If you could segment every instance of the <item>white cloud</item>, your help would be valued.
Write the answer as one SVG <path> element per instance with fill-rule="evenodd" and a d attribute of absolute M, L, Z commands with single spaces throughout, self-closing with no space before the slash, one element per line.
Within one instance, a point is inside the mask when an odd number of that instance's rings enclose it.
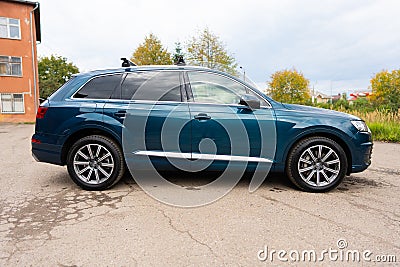
<path fill-rule="evenodd" d="M 245 67 L 247 75 L 259 83 L 265 83 L 271 74 L 277 70 L 294 67 L 299 70 L 316 85 L 319 91 L 330 92 L 330 82 L 322 82 L 333 80 L 334 93 L 355 88 L 367 88 L 372 75 L 382 69 L 399 68 L 400 56 L 400 21 L 398 17 L 400 2 L 396 0 L 356 1 L 335 0 L 318 1 L 314 0 L 234 1 L 185 1 L 181 0 L 163 1 L 120 0 L 110 1 L 59 1 L 41 0 L 42 43 L 39 47 L 39 55 L 59 54 L 71 60 L 83 71 L 99 68 L 118 67 L 120 56 L 130 56 L 137 45 L 151 32 L 157 35 L 170 50 L 174 50 L 174 43 L 178 41 L 184 42 L 198 30 L 207 26 L 222 39 L 241 65 Z"/>

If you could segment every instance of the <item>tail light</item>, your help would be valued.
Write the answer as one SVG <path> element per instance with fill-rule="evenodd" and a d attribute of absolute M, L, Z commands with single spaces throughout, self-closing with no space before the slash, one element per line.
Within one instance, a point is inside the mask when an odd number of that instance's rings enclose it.
<path fill-rule="evenodd" d="M 38 139 L 33 138 L 32 137 L 31 142 L 34 143 L 40 144 L 42 142 Z"/>
<path fill-rule="evenodd" d="M 44 107 L 40 106 L 39 107 L 37 111 L 36 118 L 39 119 L 43 119 L 48 109 L 48 107 Z"/>

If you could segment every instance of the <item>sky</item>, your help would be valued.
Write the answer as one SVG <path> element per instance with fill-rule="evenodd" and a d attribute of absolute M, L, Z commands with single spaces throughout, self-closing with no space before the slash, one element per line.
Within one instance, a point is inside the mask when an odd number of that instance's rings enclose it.
<path fill-rule="evenodd" d="M 368 90 L 370 79 L 378 72 L 384 69 L 400 69 L 400 0 L 300 0 L 266 0 L 262 1 L 216 0 L 193 1 L 189 0 L 145 0 L 83 1 L 39 0 L 41 8 L 42 43 L 38 45 L 39 56 L 48 56 L 53 54 L 65 57 L 79 67 L 80 71 L 119 67 L 121 57 L 130 57 L 135 49 L 149 33 L 155 34 L 169 51 L 173 53 L 176 41 L 184 44 L 190 38 L 206 27 L 219 37 L 236 60 L 246 71 L 246 79 L 251 78 L 263 90 L 275 71 L 294 68 L 303 73 L 315 90 L 328 94 L 346 93 Z"/>

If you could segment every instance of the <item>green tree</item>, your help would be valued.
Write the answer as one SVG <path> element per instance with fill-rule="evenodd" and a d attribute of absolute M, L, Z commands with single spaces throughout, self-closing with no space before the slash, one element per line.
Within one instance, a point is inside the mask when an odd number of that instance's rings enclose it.
<path fill-rule="evenodd" d="M 385 70 L 376 74 L 371 80 L 371 87 L 373 93 L 371 99 L 373 103 L 381 108 L 383 107 L 392 111 L 398 112 L 400 105 L 400 70 L 394 70 L 391 72 Z"/>
<path fill-rule="evenodd" d="M 365 97 L 359 97 L 354 101 L 353 102 L 351 106 L 349 104 L 349 107 L 353 110 L 355 110 L 363 112 L 371 112 L 375 109 L 374 108 L 369 100 Z"/>
<path fill-rule="evenodd" d="M 180 42 L 176 42 L 175 45 L 175 51 L 173 55 L 173 60 L 175 65 L 176 64 L 180 58 L 180 57 L 184 58 L 184 54 L 182 50 L 183 50 L 181 46 L 181 43 Z"/>
<path fill-rule="evenodd" d="M 67 62 L 67 59 L 64 57 L 51 55 L 50 57 L 43 57 L 39 58 L 38 64 L 39 76 L 39 85 L 40 97 L 46 98 L 54 92 L 68 80 L 69 80 L 72 75 L 79 72 L 79 69 L 71 62 Z"/>
<path fill-rule="evenodd" d="M 131 60 L 139 65 L 168 65 L 172 64 L 172 60 L 171 55 L 163 46 L 161 42 L 158 37 L 151 33 L 149 36 L 146 36 L 144 42 L 137 47 L 132 56 Z"/>
<path fill-rule="evenodd" d="M 309 80 L 305 78 L 303 74 L 294 69 L 290 70 L 284 69 L 286 70 L 278 71 L 271 75 L 271 80 L 268 85 L 267 93 L 274 99 L 281 102 L 290 103 L 306 103 L 310 99 Z"/>
<path fill-rule="evenodd" d="M 217 35 L 213 34 L 207 27 L 204 30 L 200 32 L 198 36 L 192 37 L 187 43 L 187 60 L 190 64 L 200 66 L 207 67 L 212 69 L 216 69 L 222 71 L 235 75 L 237 74 L 237 64 L 233 56 L 228 53 L 224 45 Z"/>
<path fill-rule="evenodd" d="M 343 97 L 333 102 L 333 105 L 334 109 L 349 109 L 349 103 L 346 98 L 343 98 Z"/>

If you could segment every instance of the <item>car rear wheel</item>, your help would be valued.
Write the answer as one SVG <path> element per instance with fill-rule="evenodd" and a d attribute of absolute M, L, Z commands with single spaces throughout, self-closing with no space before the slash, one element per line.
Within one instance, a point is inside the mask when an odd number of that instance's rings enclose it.
<path fill-rule="evenodd" d="M 346 154 L 341 146 L 331 139 L 323 137 L 312 137 L 303 140 L 296 144 L 289 154 L 287 164 L 286 171 L 289 178 L 296 186 L 305 191 L 314 192 L 325 192 L 333 189 L 339 185 L 345 176 L 348 167 Z"/>
<path fill-rule="evenodd" d="M 67 159 L 67 165 L 68 171 L 73 181 L 82 188 L 88 190 L 103 190 L 109 188 L 118 182 L 124 173 L 125 165 L 124 167 L 123 155 L 120 148 L 112 139 L 98 135 L 90 135 L 79 140 L 73 145 L 69 151 Z"/>

